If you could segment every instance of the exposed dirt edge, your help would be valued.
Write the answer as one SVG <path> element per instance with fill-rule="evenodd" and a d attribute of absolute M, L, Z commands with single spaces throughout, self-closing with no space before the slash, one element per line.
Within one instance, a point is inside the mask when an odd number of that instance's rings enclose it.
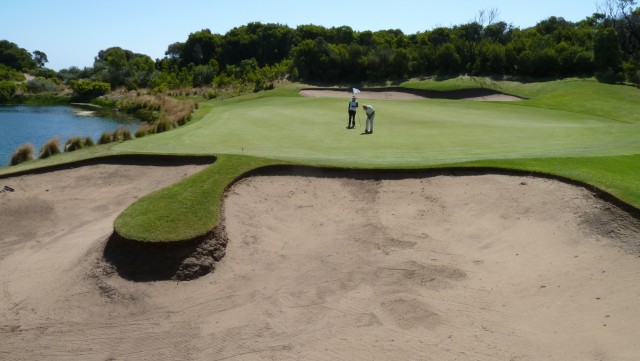
<path fill-rule="evenodd" d="M 0 174 L 0 179 L 22 175 L 41 174 L 53 171 L 71 169 L 86 166 L 101 164 L 141 165 L 166 166 L 171 166 L 192 164 L 197 165 L 205 165 L 214 163 L 217 159 L 215 156 L 185 155 L 186 156 L 176 155 L 136 154 L 121 154 L 119 155 L 111 155 L 91 158 L 68 163 L 45 166 L 37 168 L 17 171 L 4 174 Z"/>
<path fill-rule="evenodd" d="M 104 257 L 123 278 L 136 281 L 175 280 L 192 280 L 215 271 L 215 264 L 223 258 L 226 252 L 227 238 L 224 226 L 224 221 L 221 216 L 220 225 L 207 234 L 189 240 L 170 242 L 143 242 L 127 239 L 114 232 L 107 242 Z M 252 176 L 263 175 L 296 176 L 330 178 L 346 178 L 362 180 L 385 180 L 434 177 L 439 176 L 477 176 L 491 174 L 526 176 L 556 180 L 589 190 L 598 198 L 627 213 L 640 221 L 640 209 L 623 201 L 609 193 L 589 184 L 560 176 L 537 172 L 488 167 L 462 167 L 406 170 L 380 169 L 373 170 L 333 168 L 292 165 L 273 165 L 255 169 L 244 174 L 231 182 L 225 191 L 238 181 Z"/>
<path fill-rule="evenodd" d="M 133 241 L 120 236 L 117 232 L 113 232 L 107 242 L 104 252 L 104 258 L 115 270 L 121 277 L 134 281 L 183 280 L 190 280 L 198 278 L 214 271 L 216 263 L 224 257 L 226 251 L 227 239 L 224 227 L 218 227 L 202 236 L 179 242 L 159 242 L 153 243 Z"/>

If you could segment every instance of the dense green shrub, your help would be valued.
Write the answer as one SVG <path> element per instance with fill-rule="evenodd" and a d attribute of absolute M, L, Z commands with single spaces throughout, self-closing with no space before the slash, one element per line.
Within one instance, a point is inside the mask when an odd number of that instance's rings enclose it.
<path fill-rule="evenodd" d="M 28 143 L 29 144 L 25 144 L 20 147 L 16 151 L 12 156 L 10 163 L 10 165 L 16 165 L 26 161 L 34 159 L 33 158 L 33 153 L 34 149 L 32 144 Z"/>
<path fill-rule="evenodd" d="M 21 71 L 26 71 L 37 68 L 38 64 L 33 58 L 31 53 L 25 49 L 18 46 L 18 45 L 7 40 L 0 40 L 0 64 L 4 64 L 9 67 Z"/>
<path fill-rule="evenodd" d="M 640 84 L 640 61 L 635 61 L 631 60 L 624 63 L 623 68 L 624 73 L 625 77 L 628 82 L 636 84 Z"/>
<path fill-rule="evenodd" d="M 69 86 L 70 85 L 74 93 L 78 98 L 83 99 L 91 99 L 96 98 L 103 95 L 107 93 L 111 90 L 110 84 L 105 82 L 98 82 L 86 80 L 74 80 L 69 82 Z"/>
<path fill-rule="evenodd" d="M 49 79 L 45 79 L 44 77 L 38 77 L 27 81 L 26 86 L 28 92 L 33 93 L 57 92 L 57 84 L 53 81 Z"/>
<path fill-rule="evenodd" d="M 1 63 L 0 64 L 0 80 L 4 80 L 20 82 L 25 80 L 25 78 L 23 74 L 16 70 L 5 65 Z"/>
<path fill-rule="evenodd" d="M 15 83 L 10 81 L 8 81 L 0 80 L 0 102 L 4 102 L 7 101 L 13 97 L 16 92 L 17 87 Z"/>
<path fill-rule="evenodd" d="M 118 102 L 118 109 L 123 112 L 127 113 L 144 122 L 152 122 L 157 121 L 160 115 L 159 108 L 152 104 L 144 103 L 139 103 L 131 101 L 124 102 Z"/>
<path fill-rule="evenodd" d="M 54 70 L 46 68 L 39 68 L 34 71 L 33 75 L 37 77 L 42 77 L 52 81 L 57 84 L 61 82 L 58 78 L 57 76 L 57 72 Z"/>

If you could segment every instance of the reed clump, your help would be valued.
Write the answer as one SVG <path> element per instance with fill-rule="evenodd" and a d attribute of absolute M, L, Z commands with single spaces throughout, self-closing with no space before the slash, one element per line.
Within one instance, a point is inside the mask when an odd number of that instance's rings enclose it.
<path fill-rule="evenodd" d="M 134 138 L 139 138 L 156 133 L 156 126 L 153 124 L 141 124 L 137 129 L 134 135 L 136 137 Z"/>
<path fill-rule="evenodd" d="M 58 143 L 58 137 L 54 137 L 44 144 L 40 150 L 39 159 L 45 159 L 61 152 Z"/>
<path fill-rule="evenodd" d="M 118 141 L 118 142 L 131 140 L 134 138 L 133 137 L 129 129 L 124 127 L 119 127 L 112 133 L 112 137 L 113 141 Z"/>
<path fill-rule="evenodd" d="M 65 144 L 64 149 L 65 152 L 69 152 L 89 147 L 96 145 L 91 137 L 84 137 L 86 138 L 78 137 L 74 137 L 69 139 L 68 139 Z"/>
<path fill-rule="evenodd" d="M 10 161 L 10 165 L 16 165 L 24 162 L 30 160 L 34 159 L 33 155 L 34 153 L 34 147 L 30 142 L 19 147 L 13 154 Z"/>
<path fill-rule="evenodd" d="M 156 124 L 155 131 L 157 133 L 165 132 L 174 128 L 174 124 L 173 123 L 169 121 L 163 120 L 164 121 L 160 121 Z"/>
<path fill-rule="evenodd" d="M 113 132 L 109 131 L 104 131 L 100 136 L 98 140 L 98 144 L 100 145 L 107 144 L 113 142 Z"/>
<path fill-rule="evenodd" d="M 112 94 L 115 105 L 119 110 L 132 115 L 144 122 L 148 124 L 152 124 L 156 129 L 152 130 L 143 126 L 138 133 L 142 136 L 158 133 L 184 125 L 190 121 L 192 112 L 198 108 L 198 104 L 195 100 L 189 99 L 177 99 L 168 94 L 161 93 L 151 94 L 145 92 L 137 91 L 124 92 L 120 91 Z"/>

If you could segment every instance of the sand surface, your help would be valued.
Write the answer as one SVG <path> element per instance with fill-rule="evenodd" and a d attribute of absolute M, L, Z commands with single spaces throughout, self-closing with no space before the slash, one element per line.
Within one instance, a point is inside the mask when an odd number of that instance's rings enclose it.
<path fill-rule="evenodd" d="M 549 360 L 640 360 L 640 291 L 640 221 L 595 198 L 589 191 L 553 180 L 499 175 L 366 180 L 285 175 L 248 177 L 233 186 L 225 196 L 223 220 L 229 237 L 227 255 L 213 273 L 192 281 L 138 283 L 124 280 L 104 267 L 101 254 L 115 217 L 136 198 L 196 171 L 198 166 L 160 167 L 101 165 L 1 179 L 0 186 L 9 185 L 16 191 L 0 193 L 0 360 Z"/>

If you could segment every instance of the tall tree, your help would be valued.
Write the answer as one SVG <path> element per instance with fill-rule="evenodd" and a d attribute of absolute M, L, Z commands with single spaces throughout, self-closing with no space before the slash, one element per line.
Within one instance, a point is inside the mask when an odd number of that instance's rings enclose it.
<path fill-rule="evenodd" d="M 622 64 L 622 55 L 619 42 L 618 41 L 618 35 L 616 31 L 613 27 L 608 27 L 597 31 L 594 37 L 594 64 L 597 70 L 604 71 L 610 69 L 614 71 L 618 71 Z"/>
<path fill-rule="evenodd" d="M 215 59 L 219 54 L 222 37 L 217 34 L 212 34 L 209 29 L 205 29 L 198 32 L 190 34 L 184 45 L 182 52 L 183 65 L 187 65 L 191 63 L 195 65 L 207 65 L 211 59 Z"/>
<path fill-rule="evenodd" d="M 21 48 L 16 44 L 7 40 L 0 40 L 0 63 L 19 71 L 28 71 L 36 68 L 37 64 L 30 53 L 25 49 Z"/>
<path fill-rule="evenodd" d="M 44 67 L 45 63 L 49 62 L 48 61 L 47 55 L 45 53 L 38 50 L 37 50 L 33 52 L 33 57 L 39 67 Z"/>

